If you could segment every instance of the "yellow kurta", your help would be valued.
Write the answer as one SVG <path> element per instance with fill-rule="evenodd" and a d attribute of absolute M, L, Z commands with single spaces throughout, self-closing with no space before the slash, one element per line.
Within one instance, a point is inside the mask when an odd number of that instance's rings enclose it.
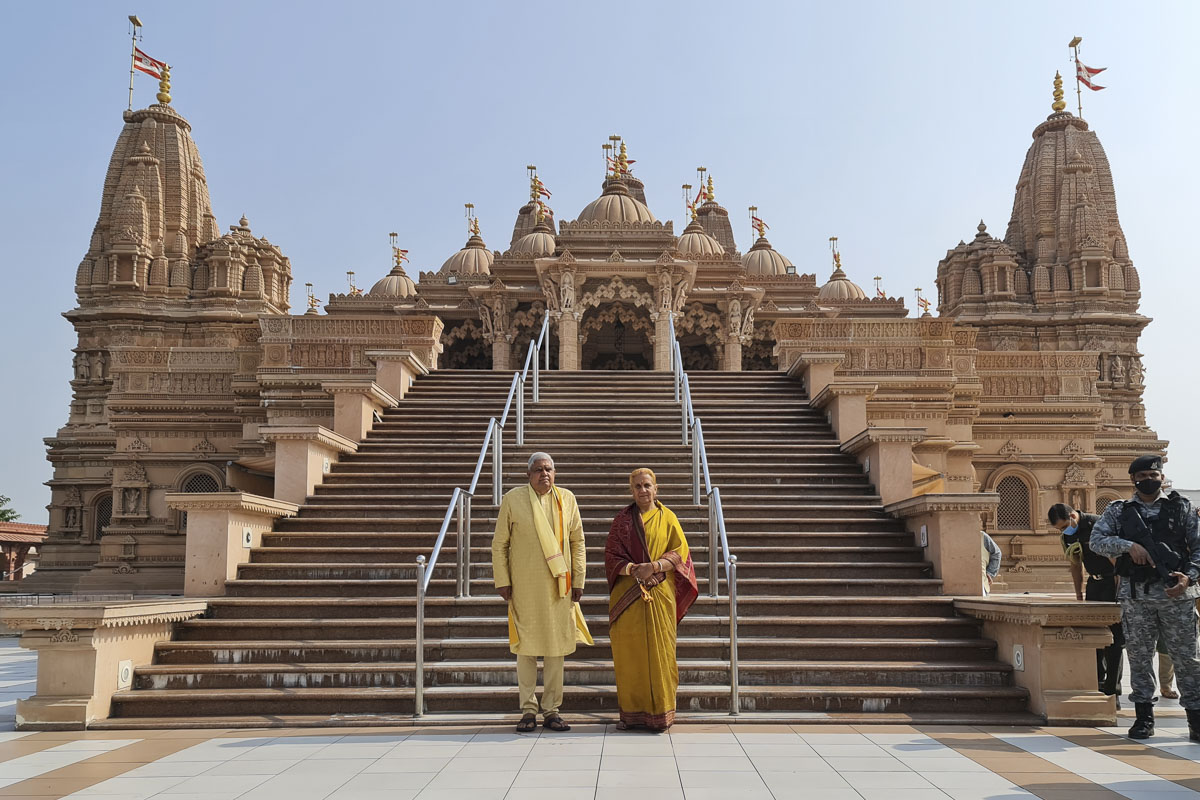
<path fill-rule="evenodd" d="M 575 652 L 577 640 L 574 603 L 570 595 L 560 596 L 557 580 L 550 573 L 535 530 L 528 484 L 523 484 L 505 494 L 499 510 L 492 546 L 492 565 L 496 588 L 511 587 L 510 614 L 517 641 L 509 644 L 512 653 L 525 656 L 564 656 Z M 562 521 L 566 530 L 564 552 L 571 564 L 572 587 L 583 588 L 586 576 L 586 553 L 582 523 L 576 499 L 570 491 L 556 487 L 539 498 L 542 508 L 556 535 L 560 534 L 558 506 L 553 496 L 556 491 L 562 502 Z"/>
<path fill-rule="evenodd" d="M 651 603 L 638 599 L 609 626 L 621 719 L 627 724 L 660 729 L 669 726 L 674 720 L 678 675 L 676 656 L 676 603 L 674 574 L 668 573 L 665 580 L 648 590 L 653 598 Z M 642 515 L 649 557 L 652 562 L 670 551 L 677 552 L 685 562 L 690 552 L 677 516 L 664 506 L 658 506 Z M 632 576 L 620 576 L 610 594 L 610 609 L 637 581 Z"/>

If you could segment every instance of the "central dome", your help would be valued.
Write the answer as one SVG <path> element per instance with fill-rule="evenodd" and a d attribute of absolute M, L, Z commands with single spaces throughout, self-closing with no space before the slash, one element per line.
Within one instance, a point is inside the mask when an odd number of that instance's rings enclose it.
<path fill-rule="evenodd" d="M 829 280 L 818 292 L 817 299 L 823 301 L 862 301 L 868 299 L 862 288 L 848 278 L 842 268 L 839 260 Z"/>
<path fill-rule="evenodd" d="M 580 212 L 577 221 L 602 222 L 618 223 L 623 222 L 656 222 L 655 218 L 648 207 L 632 196 L 622 180 L 613 179 L 606 182 L 603 194 Z"/>
<path fill-rule="evenodd" d="M 715 238 L 706 233 L 703 227 L 697 220 L 693 220 L 687 227 L 677 241 L 677 248 L 682 255 L 717 256 L 725 254 L 725 250 Z"/>

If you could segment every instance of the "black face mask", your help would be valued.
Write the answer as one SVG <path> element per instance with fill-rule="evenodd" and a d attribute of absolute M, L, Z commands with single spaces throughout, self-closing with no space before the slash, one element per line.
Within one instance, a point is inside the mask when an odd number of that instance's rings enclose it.
<path fill-rule="evenodd" d="M 1158 494 L 1162 485 L 1162 480 L 1147 479 L 1135 483 L 1136 489 L 1142 494 L 1148 496 L 1154 496 Z"/>

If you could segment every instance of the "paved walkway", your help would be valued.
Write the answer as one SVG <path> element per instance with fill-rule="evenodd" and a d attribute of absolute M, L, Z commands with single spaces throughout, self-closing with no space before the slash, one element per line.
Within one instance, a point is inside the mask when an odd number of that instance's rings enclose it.
<path fill-rule="evenodd" d="M 0 729 L 0 784 L 0 798 L 92 798 L 108 800 L 483 800 L 506 798 L 569 800 L 683 800 L 785 798 L 824 800 L 1120 800 L 1200 800 L 1200 745 L 1187 742 L 1185 721 L 1174 703 L 1164 703 L 1156 738 L 1136 744 L 1121 736 L 1129 721 L 1114 729 L 784 725 L 678 726 L 668 735 L 621 733 L 606 725 L 578 726 L 569 733 L 520 735 L 497 728 L 367 729 L 248 731 L 12 732 L 13 702 L 33 692 L 34 658 L 11 639 L 0 640 Z"/>

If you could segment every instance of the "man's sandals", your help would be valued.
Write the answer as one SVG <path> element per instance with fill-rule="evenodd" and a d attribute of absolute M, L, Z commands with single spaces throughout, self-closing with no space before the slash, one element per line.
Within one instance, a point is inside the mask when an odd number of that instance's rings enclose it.
<path fill-rule="evenodd" d="M 537 724 L 536 715 L 532 713 L 527 713 L 522 716 L 516 727 L 516 732 L 532 732 L 536 730 Z"/>
<path fill-rule="evenodd" d="M 570 725 L 565 722 L 558 713 L 552 713 L 544 716 L 543 725 L 546 729 L 557 732 L 564 732 L 570 730 Z"/>

